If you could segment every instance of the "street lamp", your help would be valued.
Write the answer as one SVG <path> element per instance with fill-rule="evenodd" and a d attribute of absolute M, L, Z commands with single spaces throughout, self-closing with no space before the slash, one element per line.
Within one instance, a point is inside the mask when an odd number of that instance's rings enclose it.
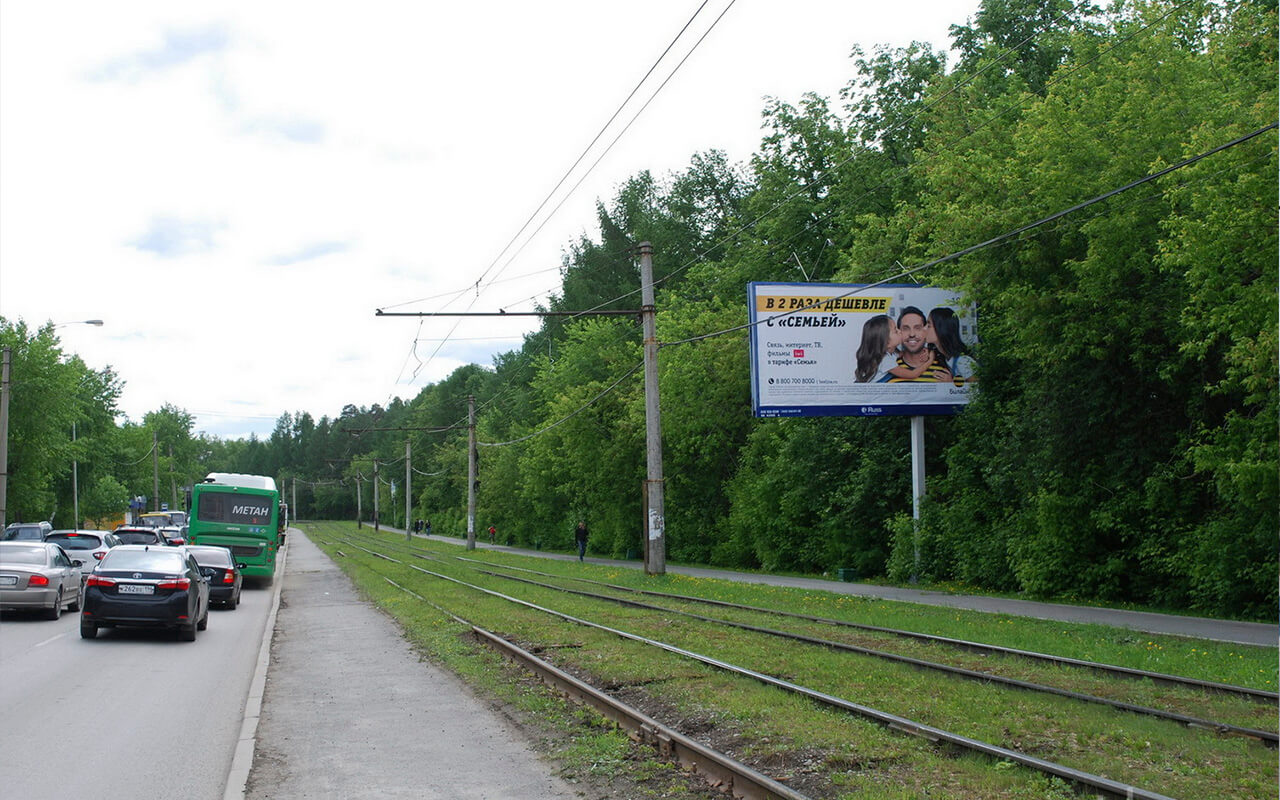
<path fill-rule="evenodd" d="M 73 529 L 80 529 L 81 523 L 78 506 L 78 460 L 73 457 Z M 104 326 L 104 321 L 100 319 L 90 319 L 92 320 L 74 321 L 53 324 L 53 329 L 76 324 L 83 324 L 99 327 Z M 72 434 L 73 451 L 76 440 L 76 424 L 73 419 Z"/>

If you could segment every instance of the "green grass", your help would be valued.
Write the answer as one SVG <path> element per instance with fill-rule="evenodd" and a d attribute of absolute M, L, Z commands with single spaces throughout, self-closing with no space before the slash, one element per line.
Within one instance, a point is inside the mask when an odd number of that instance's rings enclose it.
<path fill-rule="evenodd" d="M 481 626 L 516 640 L 545 647 L 544 657 L 618 693 L 663 720 L 797 784 L 819 788 L 823 797 L 1031 797 L 1069 797 L 1069 789 L 1028 770 L 973 756 L 959 757 L 853 716 L 613 635 L 565 621 L 414 571 L 409 563 L 603 624 L 632 631 L 926 723 L 1175 796 L 1273 797 L 1277 774 L 1274 752 L 1257 744 L 1103 708 L 967 681 L 659 612 L 630 608 L 480 574 L 454 557 L 463 553 L 454 545 L 414 543 L 434 561 L 405 557 L 406 566 L 375 559 L 349 546 L 322 541 L 354 536 L 389 552 L 405 552 L 403 536 L 357 534 L 352 525 L 315 525 L 318 544 L 348 554 L 336 559 L 380 605 L 399 618 L 415 641 L 456 672 L 505 702 L 522 703 L 510 670 L 498 668 L 497 657 L 471 644 L 456 654 L 459 627 L 430 606 L 384 583 L 384 575 Z M 1076 626 L 890 603 L 832 594 L 675 576 L 645 578 L 636 571 L 525 557 L 501 552 L 472 551 L 468 558 L 688 595 L 695 595 L 891 627 L 913 629 L 1084 658 L 1079 649 L 1101 650 L 1088 658 L 1167 672 L 1179 670 L 1155 666 L 1172 645 L 1194 649 L 1199 678 L 1243 684 L 1222 675 L 1243 660 L 1262 670 L 1261 648 L 1232 648 L 1170 637 L 1149 637 L 1137 646 L 1119 641 L 1129 634 L 1095 626 Z M 589 776 L 598 764 L 611 771 L 620 753 L 608 740 L 571 747 L 566 770 Z M 1114 692 L 1151 691 L 1140 683 L 1111 681 Z M 1275 650 L 1268 665 L 1274 686 Z M 725 617 L 724 608 L 700 613 Z M 579 720 L 571 729 L 590 729 Z"/>

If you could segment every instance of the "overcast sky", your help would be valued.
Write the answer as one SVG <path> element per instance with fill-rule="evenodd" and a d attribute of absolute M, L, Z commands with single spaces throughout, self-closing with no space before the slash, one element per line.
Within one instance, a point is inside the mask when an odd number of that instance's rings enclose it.
<path fill-rule="evenodd" d="M 375 318 L 375 311 L 525 310 L 558 288 L 560 257 L 568 242 L 594 231 L 594 206 L 641 169 L 659 176 L 686 168 L 694 153 L 717 148 L 742 163 L 758 148 L 766 96 L 796 103 L 806 90 L 832 97 L 853 77 L 850 49 L 926 41 L 945 49 L 950 25 L 966 23 L 978 0 L 899 0 L 893 4 L 840 0 L 709 0 L 688 31 L 547 208 L 555 206 L 687 52 L 693 53 L 618 143 L 529 242 L 545 211 L 516 242 L 520 254 L 498 256 L 698 8 L 697 0 L 424 2 L 119 2 L 7 0 L 0 6 L 0 316 L 33 325 L 103 319 L 103 328 L 72 324 L 57 329 L 64 347 L 95 368 L 111 365 L 125 384 L 120 409 L 133 421 L 169 402 L 194 414 L 198 431 L 226 438 L 268 434 L 283 411 L 334 417 L 348 403 L 365 406 L 413 396 L 466 362 L 491 366 L 493 353 L 515 349 L 535 320 Z M 487 273 L 484 291 L 465 291 Z"/>

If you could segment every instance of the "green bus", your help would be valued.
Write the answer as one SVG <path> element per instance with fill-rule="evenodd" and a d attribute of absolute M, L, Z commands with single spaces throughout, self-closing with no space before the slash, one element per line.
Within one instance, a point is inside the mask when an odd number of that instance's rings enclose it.
<path fill-rule="evenodd" d="M 189 544 L 226 546 L 246 577 L 263 577 L 269 583 L 274 577 L 277 552 L 284 539 L 284 517 L 281 511 L 280 496 L 274 480 L 270 477 L 232 473 L 210 473 L 203 481 L 192 486 L 189 504 L 188 539 Z"/>

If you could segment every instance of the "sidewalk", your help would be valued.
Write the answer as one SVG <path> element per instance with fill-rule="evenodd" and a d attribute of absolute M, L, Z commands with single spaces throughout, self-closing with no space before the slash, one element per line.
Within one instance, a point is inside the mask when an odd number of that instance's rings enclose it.
<path fill-rule="evenodd" d="M 1010 598 L 962 595 L 903 587 L 884 586 L 799 577 L 779 576 L 667 564 L 667 572 L 684 575 L 750 583 L 818 590 L 898 601 L 1060 621 L 1106 625 L 1147 633 L 1165 634 L 1268 647 L 1280 647 L 1280 627 L 1274 624 L 1245 622 L 1033 601 Z M 576 555 L 546 552 L 489 544 L 477 532 L 476 547 L 560 560 L 576 559 Z M 644 566 L 640 561 L 589 558 L 588 562 L 625 568 L 640 569 Z M 465 540 L 450 536 L 432 535 L 431 540 L 465 546 Z M 390 528 L 384 525 L 382 530 L 403 534 L 403 530 Z"/>
<path fill-rule="evenodd" d="M 419 659 L 393 622 L 357 595 L 346 575 L 296 527 L 288 536 L 288 552 L 253 762 L 244 797 L 285 800 L 305 798 L 437 798 L 453 800 L 527 800 L 531 798 L 569 800 L 580 796 L 524 743 L 524 738 L 506 719 L 472 695 L 455 676 Z"/>

